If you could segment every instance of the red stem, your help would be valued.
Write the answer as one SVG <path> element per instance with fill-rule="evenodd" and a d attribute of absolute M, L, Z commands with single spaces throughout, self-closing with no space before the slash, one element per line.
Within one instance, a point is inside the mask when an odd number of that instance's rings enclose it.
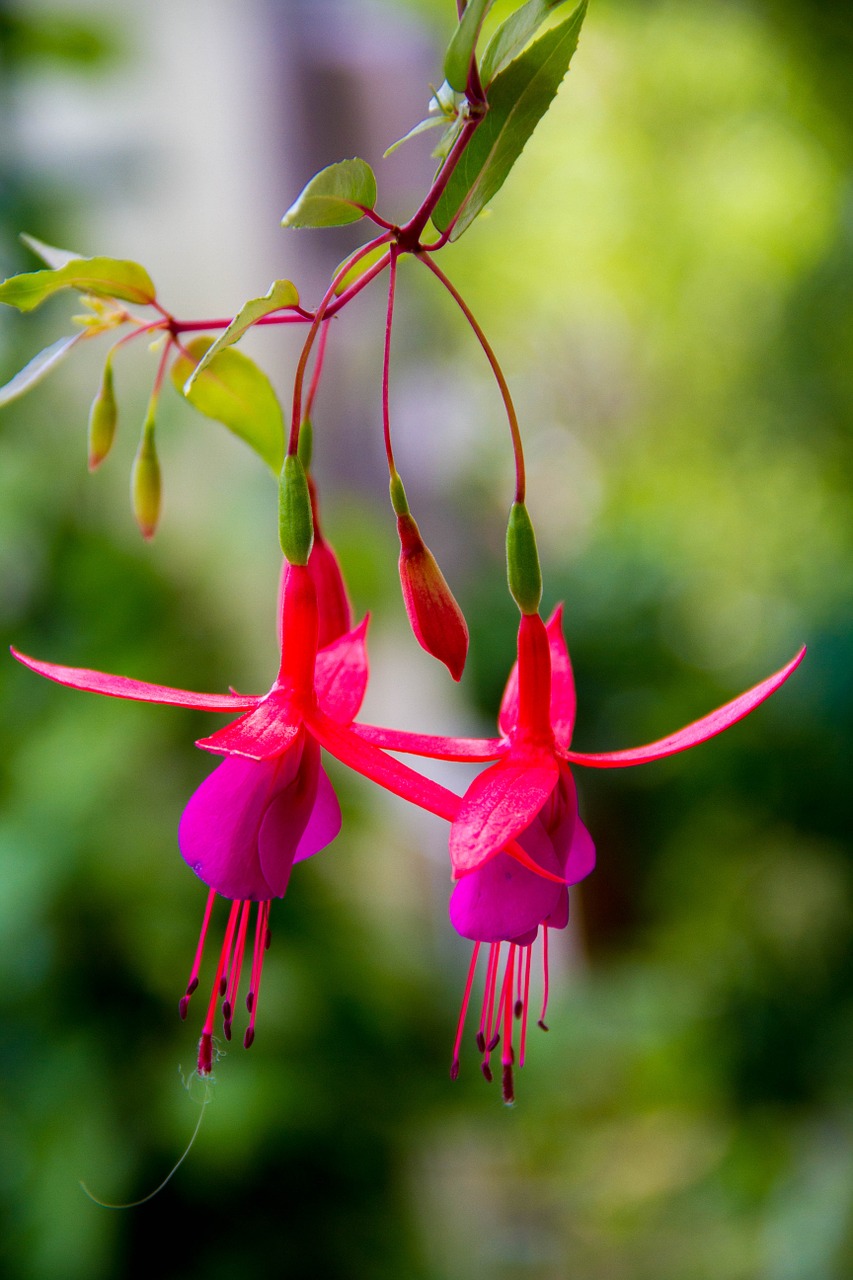
<path fill-rule="evenodd" d="M 305 417 L 310 417 L 315 397 L 320 383 L 329 329 L 328 316 L 321 327 L 318 342 L 318 348 L 311 382 L 304 410 Z"/>
<path fill-rule="evenodd" d="M 294 383 L 293 404 L 288 453 L 294 456 L 297 452 L 299 432 L 302 419 L 302 391 L 308 358 L 321 324 L 327 313 L 334 314 L 330 305 L 337 287 L 340 282 L 354 265 L 380 244 L 387 241 L 387 236 L 370 242 L 362 247 L 344 263 L 334 276 L 319 306 L 316 311 L 300 355 Z M 363 285 L 367 281 L 363 279 L 359 283 Z"/>
<path fill-rule="evenodd" d="M 389 286 L 384 348 L 382 385 L 382 408 L 384 439 L 389 471 L 392 475 L 396 472 L 391 440 L 389 392 L 390 353 L 397 269 L 397 251 L 393 246 L 390 252 Z"/>

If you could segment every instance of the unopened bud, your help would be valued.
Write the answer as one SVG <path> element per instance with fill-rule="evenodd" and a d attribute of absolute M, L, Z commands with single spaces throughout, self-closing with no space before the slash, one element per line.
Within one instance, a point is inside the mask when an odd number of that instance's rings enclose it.
<path fill-rule="evenodd" d="M 149 540 L 154 536 L 159 520 L 161 504 L 161 472 L 155 444 L 153 416 L 149 413 L 144 426 L 141 441 L 131 470 L 131 501 L 134 515 L 144 539 Z"/>
<path fill-rule="evenodd" d="M 94 471 L 106 457 L 110 450 L 114 439 L 117 421 L 117 406 L 114 391 L 111 356 L 108 356 L 104 368 L 100 387 L 91 407 L 88 428 L 88 465 L 90 471 Z"/>
<path fill-rule="evenodd" d="M 296 454 L 288 454 L 285 459 L 281 474 L 279 494 L 279 532 L 281 548 L 286 558 L 293 564 L 307 565 L 313 540 L 313 524 L 308 483 L 303 464 Z"/>
<path fill-rule="evenodd" d="M 524 504 L 516 502 L 512 506 L 508 523 L 506 540 L 508 581 L 509 589 L 522 614 L 529 615 L 537 613 L 542 593 L 542 580 L 535 535 L 530 517 Z"/>
<path fill-rule="evenodd" d="M 465 619 L 434 557 L 423 541 L 414 518 L 409 514 L 400 514 L 397 521 L 401 547 L 399 570 L 404 602 L 412 630 L 421 647 L 445 664 L 453 678 L 458 681 L 462 675 L 467 655 L 469 636 Z"/>
<path fill-rule="evenodd" d="M 305 417 L 300 425 L 297 449 L 298 456 L 306 473 L 310 471 L 313 453 L 313 427 L 310 417 Z"/>

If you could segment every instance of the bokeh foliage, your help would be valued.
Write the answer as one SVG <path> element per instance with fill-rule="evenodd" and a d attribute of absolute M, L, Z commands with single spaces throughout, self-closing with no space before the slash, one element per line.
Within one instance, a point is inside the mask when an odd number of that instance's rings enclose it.
<path fill-rule="evenodd" d="M 542 543 L 547 605 L 563 598 L 579 689 L 578 747 L 602 750 L 653 739 L 746 687 L 809 642 L 806 666 L 755 718 L 684 758 L 578 780 L 600 867 L 578 895 L 547 1037 L 535 1037 L 514 1112 L 505 1112 L 468 1059 L 454 1088 L 445 1075 L 465 957 L 442 916 L 444 872 L 426 853 L 431 837 L 397 808 L 385 814 L 344 778 L 345 837 L 297 876 L 278 910 L 255 1048 L 225 1058 L 196 1148 L 163 1193 L 143 1209 L 112 1215 L 82 1198 L 79 1177 L 108 1199 L 130 1199 L 157 1184 L 193 1129 L 199 1100 L 174 1070 L 192 1063 L 195 1030 L 175 1017 L 205 896 L 175 855 L 176 817 L 210 763 L 191 750 L 202 717 L 87 697 L 51 687 L 7 663 L 2 672 L 0 859 L 4 1028 L 2 1264 L 11 1277 L 226 1276 L 250 1260 L 275 1275 L 618 1280 L 842 1280 L 853 1270 L 853 1025 L 848 770 L 853 693 L 851 628 L 851 145 L 853 110 L 841 87 L 852 65 L 837 5 L 597 2 L 566 85 L 491 212 L 443 260 L 504 359 L 530 443 L 530 502 Z M 247 467 L 224 497 L 210 549 L 165 530 L 147 550 L 85 475 L 85 415 L 98 373 L 57 376 L 2 419 L 0 550 L 4 635 L 40 656 L 200 689 L 264 683 L 255 655 L 273 652 L 274 526 L 260 566 L 242 509 L 274 511 L 274 492 Z M 513 618 L 499 563 L 511 468 L 496 394 L 452 308 L 427 279 L 402 310 L 395 397 L 415 400 L 399 460 L 417 462 L 428 426 L 447 479 L 450 527 L 470 546 L 454 567 L 471 629 L 470 712 L 491 719 L 512 652 Z M 401 629 L 389 525 L 377 491 L 372 500 L 339 508 L 330 492 L 326 521 L 362 605 L 376 611 L 376 678 L 390 646 L 415 646 Z M 14 167 L 5 182 L 0 251 L 8 271 L 25 267 L 12 238 L 23 226 L 55 244 L 86 194 Z M 6 67 L 17 78 L 58 48 L 20 15 L 0 23 Z M 5 374 L 54 337 L 55 312 L 0 329 Z M 116 40 L 75 26 L 69 52 L 94 68 Z M 266 595 L 254 610 L 234 607 L 240 567 Z M 440 405 L 416 394 L 442 368 Z M 445 4 L 412 5 L 438 27 Z M 418 288 L 414 266 L 402 273 L 401 293 Z"/>

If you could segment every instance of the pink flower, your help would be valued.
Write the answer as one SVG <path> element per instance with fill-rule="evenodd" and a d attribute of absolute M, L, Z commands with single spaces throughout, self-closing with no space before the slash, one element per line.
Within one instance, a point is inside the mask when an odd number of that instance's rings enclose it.
<path fill-rule="evenodd" d="M 520 1062 L 524 1057 L 532 945 L 542 929 L 545 1001 L 548 989 L 547 937 L 549 928 L 564 928 L 568 921 L 568 887 L 592 871 L 595 859 L 593 841 L 578 817 L 575 786 L 568 765 L 573 763 L 602 768 L 627 766 L 656 760 L 696 745 L 723 731 L 754 709 L 787 680 L 804 656 L 803 648 L 788 665 L 746 693 L 677 732 L 646 746 L 610 753 L 580 753 L 570 750 L 576 707 L 574 680 L 558 608 L 545 626 L 538 614 L 523 615 L 519 625 L 518 658 L 508 680 L 499 714 L 500 739 L 441 738 L 357 725 L 358 734 L 382 748 L 442 759 L 496 761 L 473 781 L 462 800 L 450 832 L 450 852 L 456 884 L 450 902 L 451 920 L 458 932 L 476 942 L 456 1036 L 451 1074 L 457 1075 L 462 1032 L 481 943 L 490 947 L 478 1039 L 484 1073 L 491 1080 L 489 1056 L 503 1034 L 502 1058 L 504 1098 L 512 1101 L 513 1016 L 521 1019 Z M 503 978 L 498 988 L 501 949 L 506 943 Z"/>
<path fill-rule="evenodd" d="M 281 657 L 278 675 L 270 690 L 263 696 L 194 693 L 94 671 L 45 663 L 11 650 L 22 664 L 60 684 L 111 696 L 218 712 L 242 712 L 239 718 L 196 744 L 225 758 L 190 798 L 179 825 L 179 847 L 186 862 L 210 889 L 200 940 L 186 992 L 179 1005 L 183 1017 L 198 982 L 204 944 L 216 894 L 233 900 L 199 1049 L 198 1071 L 208 1074 L 212 1065 L 212 1037 L 217 1002 L 222 997 L 225 1035 L 228 1039 L 252 911 L 256 903 L 253 954 L 247 1002 L 251 1017 L 244 1044 L 252 1043 L 264 951 L 269 943 L 269 901 L 285 894 L 293 864 L 319 852 L 337 836 L 341 822 L 338 800 L 320 762 L 321 746 L 354 769 L 414 803 L 446 818 L 455 816 L 460 799 L 357 737 L 350 726 L 364 696 L 367 678 L 365 622 L 318 650 L 319 617 L 315 566 L 286 566 L 281 595 Z M 342 588 L 331 586 L 338 621 L 349 608 Z M 321 581 L 330 582 L 328 557 L 320 567 Z M 339 624 L 325 619 L 333 634 Z"/>

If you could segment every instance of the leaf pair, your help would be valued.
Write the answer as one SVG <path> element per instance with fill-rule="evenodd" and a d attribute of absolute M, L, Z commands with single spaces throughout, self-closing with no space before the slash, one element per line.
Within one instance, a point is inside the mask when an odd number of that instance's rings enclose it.
<path fill-rule="evenodd" d="M 583 0 L 570 16 L 527 47 L 532 35 L 562 0 L 529 0 L 496 31 L 484 55 L 482 73 L 487 89 L 488 110 L 456 167 L 432 215 L 433 224 L 443 233 L 452 227 L 451 239 L 457 239 L 470 225 L 503 184 L 535 128 L 551 104 L 573 56 L 588 4 Z"/>

